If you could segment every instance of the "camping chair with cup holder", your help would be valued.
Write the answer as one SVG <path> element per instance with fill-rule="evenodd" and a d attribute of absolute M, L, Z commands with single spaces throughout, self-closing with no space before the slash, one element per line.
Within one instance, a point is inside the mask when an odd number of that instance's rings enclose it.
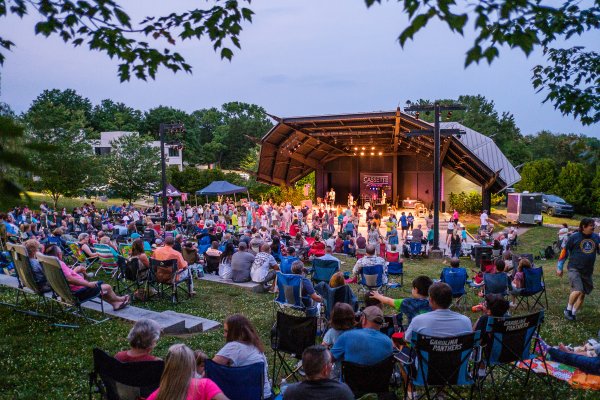
<path fill-rule="evenodd" d="M 387 285 L 384 282 L 384 265 L 373 265 L 371 266 L 363 266 L 360 271 L 360 276 L 358 281 L 361 291 L 365 293 L 369 292 L 374 290 L 380 292 L 385 293 L 387 289 Z"/>
<path fill-rule="evenodd" d="M 340 270 L 340 262 L 335 260 L 323 260 L 318 258 L 314 258 L 312 262 L 311 276 L 313 283 L 317 284 L 320 282 L 329 282 L 331 278 L 334 274 Z"/>
<path fill-rule="evenodd" d="M 543 308 L 545 303 L 545 308 L 548 309 L 548 301 L 546 292 L 546 288 L 542 266 L 535 268 L 523 268 L 524 278 L 524 288 L 515 295 L 517 302 L 515 309 L 516 310 L 526 305 L 528 311 L 535 309 L 538 305 Z"/>
<path fill-rule="evenodd" d="M 365 365 L 357 364 L 345 361 L 341 362 L 342 379 L 350 388 L 357 399 L 369 393 L 374 393 L 380 398 L 390 393 L 390 386 L 394 370 L 395 358 L 391 356 L 376 364 L 372 365 Z"/>
<path fill-rule="evenodd" d="M 100 271 L 102 271 L 109 274 L 111 278 L 117 277 L 119 272 L 119 257 L 122 259 L 121 263 L 125 263 L 125 258 L 121 257 L 123 256 L 115 256 L 112 249 L 108 245 L 102 244 L 98 244 L 94 246 L 95 253 L 98 253 L 99 265 L 98 269 L 95 271 L 94 276 L 97 276 Z"/>
<path fill-rule="evenodd" d="M 445 267 L 442 271 L 441 277 L 441 281 L 448 284 L 452 289 L 452 296 L 454 300 L 452 307 L 461 308 L 465 309 L 466 305 L 466 293 L 465 286 L 467 283 L 467 272 L 465 268 L 460 268 Z"/>
<path fill-rule="evenodd" d="M 394 284 L 395 288 L 403 286 L 403 279 L 404 275 L 403 270 L 403 263 L 401 262 L 388 262 L 387 269 L 388 276 L 399 276 L 400 278 L 400 284 Z"/>

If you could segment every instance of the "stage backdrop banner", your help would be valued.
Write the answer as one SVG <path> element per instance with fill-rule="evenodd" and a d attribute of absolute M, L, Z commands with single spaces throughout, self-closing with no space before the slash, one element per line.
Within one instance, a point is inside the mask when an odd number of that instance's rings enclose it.
<path fill-rule="evenodd" d="M 387 200 L 390 201 L 392 197 L 392 173 L 378 173 L 360 172 L 360 194 L 362 198 L 368 198 L 371 202 L 375 201 L 378 202 L 384 190 L 386 194 Z"/>

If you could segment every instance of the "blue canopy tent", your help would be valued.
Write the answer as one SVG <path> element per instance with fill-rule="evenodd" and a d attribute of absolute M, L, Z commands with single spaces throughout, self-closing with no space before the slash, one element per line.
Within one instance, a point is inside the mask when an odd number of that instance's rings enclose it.
<path fill-rule="evenodd" d="M 232 194 L 234 195 L 234 200 L 237 201 L 234 194 L 244 192 L 249 193 L 246 187 L 237 186 L 226 181 L 214 181 L 206 187 L 197 191 L 195 195 L 202 195 L 207 196 L 207 203 L 208 201 L 208 196 L 211 195 L 218 195 L 216 196 Z"/>

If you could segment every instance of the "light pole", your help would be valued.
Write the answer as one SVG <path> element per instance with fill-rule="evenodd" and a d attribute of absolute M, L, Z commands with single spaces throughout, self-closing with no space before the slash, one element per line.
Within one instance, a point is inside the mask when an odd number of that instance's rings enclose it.
<path fill-rule="evenodd" d="M 166 224 L 168 211 L 167 210 L 167 195 L 166 168 L 165 145 L 165 135 L 175 133 L 181 133 L 185 132 L 185 127 L 183 123 L 160 123 L 159 128 L 159 134 L 161 157 L 161 179 L 162 189 L 163 225 Z"/>
<path fill-rule="evenodd" d="M 406 137 L 414 137 L 424 135 L 433 135 L 434 141 L 434 151 L 433 155 L 434 159 L 434 190 L 433 213 L 434 223 L 433 227 L 434 233 L 433 246 L 432 250 L 439 251 L 439 210 L 441 190 L 441 162 L 440 158 L 441 136 L 463 135 L 465 132 L 457 129 L 440 129 L 440 116 L 442 111 L 465 110 L 466 108 L 461 105 L 440 105 L 439 102 L 435 102 L 434 105 L 412 105 L 408 102 L 409 106 L 403 109 L 406 111 L 412 111 L 417 112 L 417 120 L 419 111 L 434 112 L 434 127 L 433 131 L 429 130 L 421 130 L 408 132 Z"/>

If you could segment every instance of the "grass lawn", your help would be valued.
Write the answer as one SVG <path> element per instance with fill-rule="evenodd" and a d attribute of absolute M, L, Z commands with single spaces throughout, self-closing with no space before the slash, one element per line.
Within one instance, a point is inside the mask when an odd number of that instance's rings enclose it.
<path fill-rule="evenodd" d="M 580 222 L 585 216 L 576 214 L 570 218 L 555 216 L 551 216 L 545 213 L 542 213 L 543 219 L 543 224 L 557 225 L 561 225 L 566 222 L 570 227 L 578 227 Z M 496 206 L 492 208 L 492 213 L 500 215 L 504 217 L 506 216 L 506 207 L 502 206 Z"/>
<path fill-rule="evenodd" d="M 111 353 L 127 348 L 126 334 L 132 325 L 115 319 L 97 326 L 83 325 L 78 329 L 52 327 L 45 321 L 14 312 L 0 305 L 0 399 L 80 399 L 85 397 L 88 379 L 87 374 L 92 368 L 91 353 L 92 347 L 100 347 Z M 240 288 L 196 280 L 197 297 L 174 306 L 165 301 L 152 302 L 146 306 L 156 310 L 172 309 L 216 320 L 222 322 L 226 316 L 236 312 L 243 313 L 251 319 L 258 329 L 264 342 L 269 344 L 269 334 L 272 323 L 272 294 L 255 294 Z M 562 313 L 569 290 L 568 280 L 555 276 L 555 261 L 539 261 L 544 268 L 548 290 L 549 308 L 542 331 L 543 337 L 552 345 L 560 342 L 578 344 L 591 337 L 596 337 L 600 315 L 600 302 L 596 291 L 589 297 L 575 324 L 564 320 Z M 553 391 L 559 399 L 600 399 L 599 393 L 571 389 L 568 385 L 554 380 L 552 390 L 534 379 L 528 389 L 522 389 L 519 383 L 512 382 L 504 398 L 539 398 L 550 397 Z M 218 330 L 186 338 L 162 337 L 154 353 L 159 356 L 164 356 L 169 346 L 182 341 L 194 349 L 202 349 L 211 357 L 223 346 L 223 330 Z M 405 262 L 405 287 L 387 292 L 393 297 L 410 296 L 410 281 L 420 273 L 438 278 L 442 264 L 435 260 L 417 260 Z M 537 253 L 551 242 L 557 230 L 543 227 L 535 227 L 522 235 L 519 251 Z M 6 301 L 14 296 L 14 291 L 3 287 L 0 291 L 0 300 Z M 343 270 L 350 270 L 354 260 L 344 258 Z M 474 304 L 478 300 L 474 293 L 469 293 L 469 304 Z M 491 389 L 487 388 L 484 398 L 494 398 Z M 464 260 L 464 267 L 473 268 L 472 260 Z M 479 315 L 466 311 L 467 315 L 475 321 Z M 268 350 L 268 358 L 270 367 L 272 353 Z"/>
<path fill-rule="evenodd" d="M 13 208 L 11 207 L 26 205 L 30 208 L 39 211 L 40 207 L 39 207 L 42 202 L 46 202 L 51 208 L 53 204 L 52 197 L 44 193 L 28 192 L 29 198 L 24 196 L 19 200 L 6 200 L 6 203 L 3 203 L 4 209 Z M 108 201 L 104 202 L 97 198 L 92 199 L 60 197 L 58 203 L 58 208 L 61 209 L 64 207 L 70 212 L 73 208 L 82 206 L 85 203 L 95 202 L 97 208 L 105 208 L 114 205 L 121 205 L 124 201 L 121 199 L 109 199 Z"/>

